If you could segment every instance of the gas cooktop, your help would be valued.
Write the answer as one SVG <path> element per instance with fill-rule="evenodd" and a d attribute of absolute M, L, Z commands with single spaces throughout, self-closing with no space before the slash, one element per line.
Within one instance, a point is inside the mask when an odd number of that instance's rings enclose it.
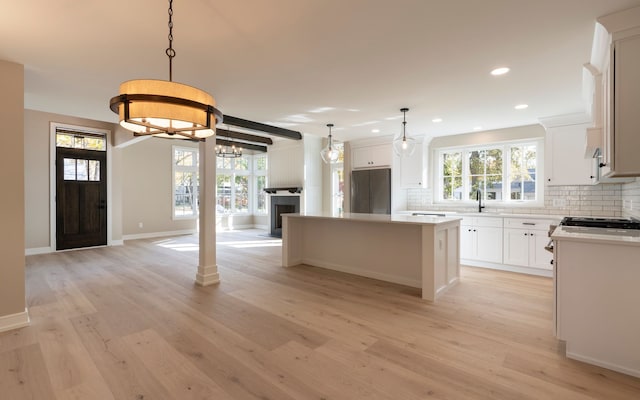
<path fill-rule="evenodd" d="M 640 220 L 632 218 L 625 219 L 621 218 L 608 218 L 586 217 L 566 217 L 561 221 L 560 225 L 566 226 L 581 227 L 604 228 L 613 229 L 625 229 L 640 230 Z"/>

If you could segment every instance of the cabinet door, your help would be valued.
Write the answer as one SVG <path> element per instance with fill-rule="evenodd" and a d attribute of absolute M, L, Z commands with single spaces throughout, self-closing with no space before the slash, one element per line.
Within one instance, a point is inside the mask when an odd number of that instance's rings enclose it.
<path fill-rule="evenodd" d="M 480 261 L 484 261 L 496 263 L 502 263 L 503 255 L 503 231 L 502 227 L 474 227 L 476 230 L 476 259 Z"/>
<path fill-rule="evenodd" d="M 589 185 L 597 183 L 596 176 L 593 169 L 594 165 L 593 159 L 584 157 L 584 148 L 578 144 L 586 142 L 586 130 L 590 124 L 577 124 L 558 127 L 552 127 L 547 130 L 546 137 L 546 144 L 545 148 L 546 154 L 547 177 L 548 185 Z"/>
<path fill-rule="evenodd" d="M 475 234 L 473 226 L 460 226 L 460 258 L 465 259 L 475 259 Z"/>
<path fill-rule="evenodd" d="M 613 124 L 613 153 L 612 176 L 640 176 L 640 158 L 637 151 L 640 147 L 640 137 L 639 133 L 640 121 L 639 107 L 640 103 L 640 34 L 615 41 L 614 46 L 615 51 L 614 56 L 614 86 L 613 93 L 614 97 Z"/>
<path fill-rule="evenodd" d="M 544 269 L 548 270 L 552 269 L 551 261 L 553 258 L 553 254 L 545 249 L 545 246 L 549 243 L 549 238 L 546 232 L 540 231 L 531 231 L 529 239 L 529 247 L 528 251 L 529 255 L 529 266 L 531 267 Z"/>
<path fill-rule="evenodd" d="M 529 231 L 522 229 L 516 229 L 504 228 L 504 263 L 506 264 L 520 266 L 529 266 Z"/>
<path fill-rule="evenodd" d="M 383 144 L 381 145 L 369 146 L 370 152 L 370 159 L 372 163 L 371 166 L 376 167 L 391 166 L 392 162 L 392 148 L 390 144 Z"/>
<path fill-rule="evenodd" d="M 424 155 L 422 145 L 422 143 L 417 143 L 415 151 L 413 155 L 409 157 L 400 157 L 400 179 L 402 188 L 422 188 L 428 186 L 425 184 L 424 163 Z"/>
<path fill-rule="evenodd" d="M 371 167 L 371 163 L 370 156 L 369 146 L 365 147 L 352 148 L 352 169 L 366 168 Z"/>

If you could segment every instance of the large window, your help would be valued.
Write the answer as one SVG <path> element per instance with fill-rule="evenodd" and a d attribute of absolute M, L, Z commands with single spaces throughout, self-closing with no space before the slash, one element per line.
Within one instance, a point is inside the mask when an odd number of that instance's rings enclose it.
<path fill-rule="evenodd" d="M 437 194 L 436 201 L 475 201 L 479 195 L 484 201 L 509 202 L 532 202 L 541 200 L 537 177 L 540 142 L 528 142 L 526 143 L 506 143 L 480 147 L 473 147 L 446 149 L 438 150 L 438 178 L 436 186 Z"/>
<path fill-rule="evenodd" d="M 196 218 L 198 211 L 198 149 L 196 148 L 173 146 L 173 214 L 174 218 Z"/>
<path fill-rule="evenodd" d="M 244 155 L 238 158 L 229 158 L 217 157 L 216 193 L 217 213 L 236 214 L 267 214 L 266 195 L 263 190 L 266 185 L 267 158 L 265 153 L 256 155 Z"/>

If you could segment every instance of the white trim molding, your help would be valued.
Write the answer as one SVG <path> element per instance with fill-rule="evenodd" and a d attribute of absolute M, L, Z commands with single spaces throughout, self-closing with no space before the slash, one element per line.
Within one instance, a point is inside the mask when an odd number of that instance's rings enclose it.
<path fill-rule="evenodd" d="M 42 254 L 47 254 L 52 253 L 54 252 L 53 248 L 49 247 L 41 247 L 39 248 L 29 248 L 25 249 L 25 256 L 35 255 Z"/>
<path fill-rule="evenodd" d="M 3 332 L 24 327 L 28 326 L 30 323 L 30 321 L 27 309 L 25 307 L 25 311 L 18 313 L 4 316 L 0 316 L 0 332 Z"/>
<path fill-rule="evenodd" d="M 161 237 L 174 236 L 185 235 L 189 235 L 197 233 L 197 230 L 193 229 L 187 230 L 170 231 L 160 232 L 155 232 L 136 234 L 127 235 L 123 235 L 123 241 L 132 240 L 154 238 Z"/>

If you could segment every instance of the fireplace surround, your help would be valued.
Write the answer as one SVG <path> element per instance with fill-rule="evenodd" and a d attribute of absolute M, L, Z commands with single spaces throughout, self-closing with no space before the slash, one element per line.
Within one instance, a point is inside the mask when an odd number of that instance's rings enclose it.
<path fill-rule="evenodd" d="M 288 196 L 272 195 L 270 198 L 270 236 L 282 237 L 282 214 L 291 213 L 300 213 L 300 196 Z"/>

